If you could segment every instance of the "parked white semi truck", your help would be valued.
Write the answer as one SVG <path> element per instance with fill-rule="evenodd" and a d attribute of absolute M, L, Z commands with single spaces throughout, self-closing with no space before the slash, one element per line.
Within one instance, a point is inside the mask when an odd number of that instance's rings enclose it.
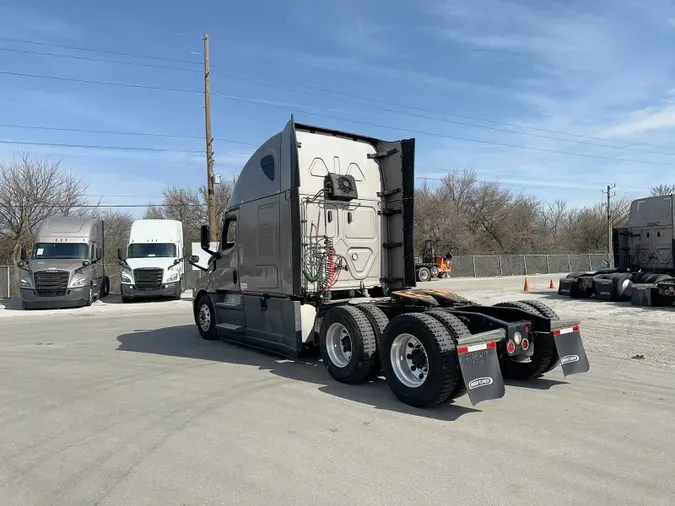
<path fill-rule="evenodd" d="M 208 225 L 201 228 L 201 245 L 212 257 L 194 292 L 194 320 L 203 339 L 226 339 L 292 356 L 317 348 L 330 375 L 339 382 L 359 383 L 383 374 L 395 396 L 409 405 L 423 407 L 440 403 L 467 392 L 472 403 L 502 397 L 504 390 L 502 375 L 523 380 L 536 378 L 560 364 L 565 376 L 590 370 L 576 319 L 562 320 L 546 305 L 533 301 L 507 302 L 493 306 L 481 305 L 444 290 L 417 289 L 413 246 L 414 176 L 415 139 L 388 142 L 362 135 L 294 123 L 292 116 L 286 127 L 259 147 L 244 167 L 237 180 L 224 219 L 218 249 L 210 250 Z"/>
<path fill-rule="evenodd" d="M 24 271 L 20 284 L 22 304 L 24 309 L 42 309 L 75 307 L 87 305 L 109 294 L 109 279 L 106 273 L 104 254 L 104 221 L 96 219 L 73 216 L 53 216 L 42 220 L 39 225 L 35 242 L 29 259 L 25 249 L 21 249 L 21 262 L 18 267 Z"/>
<path fill-rule="evenodd" d="M 131 227 L 125 259 L 122 249 L 118 251 L 118 258 L 123 268 L 121 275 L 120 293 L 123 302 L 128 302 L 134 299 L 167 298 L 180 299 L 183 291 L 184 279 L 184 261 L 183 254 L 184 248 L 182 223 L 176 220 L 156 219 L 140 219 L 133 222 Z"/>

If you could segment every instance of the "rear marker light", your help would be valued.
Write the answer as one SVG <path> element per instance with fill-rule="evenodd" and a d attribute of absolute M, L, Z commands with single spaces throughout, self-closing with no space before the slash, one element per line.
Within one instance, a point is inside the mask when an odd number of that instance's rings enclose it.
<path fill-rule="evenodd" d="M 481 343 L 468 346 L 462 346 L 457 348 L 457 353 L 462 354 L 477 351 L 489 349 L 493 349 L 497 346 L 495 342 L 489 342 L 485 343 Z"/>
<path fill-rule="evenodd" d="M 575 332 L 579 332 L 580 328 L 577 324 L 576 326 L 560 329 L 554 329 L 552 333 L 553 333 L 554 336 L 558 336 L 564 334 Z"/>

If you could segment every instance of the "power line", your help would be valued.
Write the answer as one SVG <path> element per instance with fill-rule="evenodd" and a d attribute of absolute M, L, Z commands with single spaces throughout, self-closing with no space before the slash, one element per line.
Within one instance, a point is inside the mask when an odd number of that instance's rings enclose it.
<path fill-rule="evenodd" d="M 623 149 L 654 154 L 675 155 L 675 152 L 656 152 L 634 148 L 629 146 L 643 146 L 661 149 L 670 149 L 664 146 L 610 139 L 602 137 L 571 133 L 557 130 L 540 128 L 495 120 L 455 114 L 412 106 L 330 89 L 284 80 L 276 76 L 272 77 L 246 71 L 234 70 L 217 65 L 211 65 L 215 68 L 220 68 L 230 73 L 270 79 L 283 83 L 310 89 L 367 101 L 369 106 L 373 107 L 373 102 L 389 106 L 400 107 L 411 110 L 488 123 L 547 133 L 552 133 L 572 137 L 624 144 L 624 146 L 613 146 L 556 137 L 544 136 L 468 123 L 448 120 L 424 115 L 413 115 L 421 118 L 473 127 L 493 130 L 507 133 L 559 141 L 584 144 L 612 149 Z M 0 40 L 90 52 L 140 58 L 144 58 L 170 62 L 192 64 L 197 62 L 145 54 L 119 52 L 59 44 L 47 43 L 14 38 L 0 37 Z M 247 81 L 255 84 L 329 100 L 340 101 L 354 105 L 363 105 L 330 97 L 305 92 L 272 84 L 268 82 L 254 81 Z M 33 52 L 49 56 L 78 58 L 96 61 L 145 66 L 154 66 L 138 62 L 131 62 L 97 59 L 73 55 Z M 180 67 L 170 66 L 159 66 L 159 68 L 188 71 L 192 70 Z M 380 108 L 389 112 L 405 115 L 412 114 L 392 109 Z M 0 48 L 2 50 L 31 53 L 31 51 L 15 49 Z"/>
<path fill-rule="evenodd" d="M 117 64 L 153 68 L 186 71 L 199 71 L 187 68 L 174 66 L 155 64 L 140 62 L 134 62 L 119 60 L 114 60 L 91 57 L 79 55 L 70 55 L 37 51 L 29 50 L 25 50 L 14 48 L 10 48 L 0 47 L 0 51 L 17 53 L 22 54 L 29 54 L 43 56 L 56 57 L 74 59 L 93 62 L 97 62 Z"/>
<path fill-rule="evenodd" d="M 0 140 L 0 144 L 37 146 L 52 147 L 80 148 L 87 149 L 99 149 L 114 150 L 137 151 L 162 152 L 190 153 L 191 154 L 203 154 L 203 151 L 199 150 L 193 150 L 170 148 L 158 148 L 144 147 L 122 146 L 94 145 L 78 144 L 56 143 L 25 141 L 14 141 Z"/>
<path fill-rule="evenodd" d="M 74 50 L 84 51 L 102 54 L 140 58 L 152 59 L 160 61 L 187 63 L 191 63 L 191 60 L 183 60 L 152 55 L 124 52 L 87 48 L 85 47 L 61 44 L 49 43 L 18 38 L 0 37 L 1 41 L 22 43 L 46 47 L 50 47 Z"/>
<path fill-rule="evenodd" d="M 22 128 L 44 130 L 50 130 L 87 133 L 97 133 L 127 135 L 135 135 L 159 137 L 182 138 L 187 139 L 204 140 L 203 136 L 190 136 L 169 134 L 142 132 L 132 132 L 108 130 L 96 130 L 65 128 L 55 127 L 24 125 L 14 125 L 0 124 L 0 128 Z M 113 146 L 79 145 L 76 147 L 88 147 L 94 149 L 132 149 L 132 148 Z M 258 144 L 219 138 L 214 138 L 224 142 L 256 147 Z M 500 177 L 504 176 L 509 177 L 513 175 L 484 171 L 479 171 L 483 175 Z M 542 180 L 545 181 L 549 178 L 527 175 L 522 175 L 528 179 Z M 586 187 L 593 184 L 602 185 L 605 183 L 583 180 L 582 183 L 586 183 Z M 431 170 L 438 170 L 438 167 L 434 167 L 427 165 L 418 165 L 417 168 L 425 168 Z M 441 180 L 440 178 L 428 177 L 424 177 L 424 179 L 433 180 Z M 70 145 L 64 144 L 59 147 L 73 147 Z M 236 155 L 240 153 L 220 153 L 223 154 Z M 3 141 L 12 145 L 13 141 Z M 22 144 L 18 140 L 16 144 Z M 579 185 L 574 186 L 579 188 Z"/>
<path fill-rule="evenodd" d="M 330 115 L 309 112 L 298 109 L 301 112 L 308 115 L 368 126 L 410 133 L 470 142 L 490 145 L 558 154 L 616 161 L 636 163 L 652 165 L 673 166 L 673 163 L 661 162 L 652 162 L 644 160 L 639 160 L 565 151 L 556 150 L 504 143 L 496 141 L 484 140 L 414 129 L 397 127 L 352 119 L 338 117 Z M 262 106 L 294 112 L 294 109 L 244 98 L 214 93 L 211 95 L 233 100 L 254 103 Z"/>
<path fill-rule="evenodd" d="M 27 129 L 36 130 L 59 131 L 77 133 L 104 134 L 153 137 L 168 138 L 191 139 L 204 141 L 204 136 L 193 136 L 177 134 L 143 132 L 108 130 L 83 129 L 32 125 L 5 124 L 0 124 L 0 128 Z M 214 139 L 222 142 L 257 147 L 257 144 L 216 137 Z"/>
<path fill-rule="evenodd" d="M 128 208 L 141 208 L 152 207 L 167 208 L 178 207 L 182 208 L 203 207 L 207 206 L 200 204 L 161 204 L 147 203 L 145 204 L 131 204 L 109 205 L 84 204 L 71 206 L 54 204 L 56 205 L 42 205 L 30 206 L 31 208 L 48 209 L 61 209 L 65 208 L 74 209 L 105 209 Z M 0 208 L 12 209 L 19 206 L 11 206 L 7 204 L 0 204 Z"/>
<path fill-rule="evenodd" d="M 627 150 L 644 153 L 668 156 L 675 156 L 675 152 L 654 151 L 627 146 L 616 146 L 594 142 L 543 135 L 484 125 L 479 125 L 462 121 L 440 118 L 424 114 L 402 111 L 370 103 L 366 106 L 383 111 L 404 116 L 415 117 L 428 120 L 500 132 L 515 135 L 521 135 L 535 138 L 558 141 L 619 150 Z M 77 55 L 68 55 L 0 47 L 0 51 L 6 51 L 46 56 L 70 58 L 96 62 L 100 62 L 185 71 L 198 73 L 199 69 L 189 69 L 181 67 L 96 58 Z M 364 105 L 357 102 L 329 96 L 299 90 L 284 86 L 275 85 L 269 82 L 239 77 L 242 81 L 266 87 L 321 99 L 359 106 Z M 368 100 L 366 98 L 325 89 L 321 89 L 329 93 L 353 96 L 362 100 Z M 240 71 L 227 70 L 228 73 L 261 76 L 254 73 Z M 293 84 L 287 81 L 274 78 L 278 81 Z M 400 104 L 396 104 L 397 107 L 410 107 Z M 564 135 L 577 135 L 560 132 Z M 474 121 L 484 121 L 475 118 Z M 607 142 L 617 142 L 608 139 Z M 514 127 L 518 126 L 509 124 L 507 125 Z"/>
<path fill-rule="evenodd" d="M 670 162 L 652 162 L 648 161 L 589 154 L 540 148 L 465 137 L 413 129 L 409 129 L 374 123 L 310 112 L 304 110 L 290 108 L 274 104 L 270 104 L 260 100 L 223 94 L 214 93 L 210 95 L 231 100 L 249 103 L 291 112 L 299 111 L 308 115 L 368 126 L 455 140 L 505 147 L 572 156 L 652 165 L 667 166 L 673 166 Z M 90 80 L 57 76 L 47 76 L 27 73 L 6 71 L 2 70 L 0 74 L 51 80 L 58 80 L 90 84 L 118 86 L 155 91 L 180 92 L 195 94 L 201 94 L 200 92 L 184 89 L 142 85 L 130 83 Z"/>

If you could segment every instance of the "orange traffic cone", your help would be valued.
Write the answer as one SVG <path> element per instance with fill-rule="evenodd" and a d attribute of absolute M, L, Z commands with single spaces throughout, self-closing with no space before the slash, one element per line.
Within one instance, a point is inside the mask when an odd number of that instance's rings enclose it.
<path fill-rule="evenodd" d="M 524 287 L 524 291 L 530 292 L 530 288 L 527 276 L 525 278 Z"/>
<path fill-rule="evenodd" d="M 552 289 L 556 288 L 555 287 L 555 286 L 552 279 L 551 278 L 549 288 Z"/>

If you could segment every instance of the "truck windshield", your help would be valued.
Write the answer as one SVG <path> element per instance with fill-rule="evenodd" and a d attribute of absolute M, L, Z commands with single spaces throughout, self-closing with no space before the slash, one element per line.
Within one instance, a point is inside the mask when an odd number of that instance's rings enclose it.
<path fill-rule="evenodd" d="M 41 243 L 43 242 L 34 244 L 33 253 L 33 258 L 38 259 L 88 259 L 89 245 L 82 243 Z"/>
<path fill-rule="evenodd" d="M 149 243 L 145 244 L 141 243 L 130 244 L 128 250 L 128 258 L 168 257 L 176 257 L 176 245 L 169 243 Z"/>

